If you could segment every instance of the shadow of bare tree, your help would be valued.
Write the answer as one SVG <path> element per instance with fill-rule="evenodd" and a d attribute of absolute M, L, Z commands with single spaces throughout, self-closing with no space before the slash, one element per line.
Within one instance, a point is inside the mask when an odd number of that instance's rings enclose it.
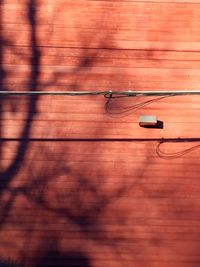
<path fill-rule="evenodd" d="M 39 97 L 24 97 L 22 102 L 17 98 L 5 96 L 0 99 L 0 135 L 1 139 L 0 148 L 0 162 L 4 159 L 3 151 L 8 143 L 3 138 L 3 123 L 4 109 L 8 102 L 11 107 L 12 113 L 16 113 L 16 102 L 23 103 L 23 107 L 26 115 L 23 122 L 15 149 L 14 156 L 7 166 L 0 169 L 0 198 L 1 202 L 0 227 L 2 233 L 7 225 L 12 224 L 13 229 L 19 227 L 19 220 L 23 225 L 22 229 L 25 234 L 25 244 L 18 257 L 22 266 L 33 266 L 37 267 L 50 265 L 59 267 L 66 266 L 75 266 L 90 267 L 88 256 L 78 250 L 72 250 L 68 249 L 63 252 L 56 247 L 50 248 L 45 244 L 43 248 L 44 252 L 42 255 L 38 251 L 31 253 L 36 247 L 31 241 L 40 226 L 36 220 L 44 219 L 40 212 L 56 217 L 52 221 L 65 219 L 65 223 L 69 223 L 77 228 L 81 235 L 93 239 L 98 239 L 98 234 L 94 233 L 102 230 L 102 238 L 104 230 L 102 226 L 98 223 L 98 219 L 105 207 L 123 194 L 128 186 L 121 187 L 112 192 L 106 192 L 88 179 L 84 172 L 85 166 L 81 170 L 82 174 L 75 176 L 68 165 L 68 153 L 61 148 L 57 152 L 61 157 L 56 156 L 50 167 L 49 163 L 45 164 L 44 159 L 51 156 L 48 146 L 42 147 L 39 143 L 36 147 L 36 153 L 31 160 L 31 162 L 27 160 L 30 153 L 32 144 L 30 140 L 31 133 L 35 119 L 38 113 L 37 108 Z M 28 82 L 26 86 L 29 91 L 36 91 L 40 85 L 41 60 L 42 54 L 40 50 L 37 38 L 37 0 L 29 0 L 27 4 L 27 19 L 29 27 L 29 45 L 28 64 L 30 71 Z M 7 73 L 4 62 L 4 46 L 9 43 L 9 50 L 13 49 L 13 53 L 18 54 L 14 50 L 15 44 L 10 41 L 5 40 L 2 29 L 4 24 L 0 20 L 0 82 L 1 90 L 5 91 L 9 90 L 5 82 Z M 99 57 L 94 51 L 82 50 L 80 57 L 80 62 L 73 70 L 74 75 L 78 76 L 85 68 L 92 68 L 95 60 Z M 59 177 L 66 177 L 71 175 L 73 180 L 69 184 L 69 188 L 59 189 Z M 67 74 L 59 73 L 55 71 L 49 81 L 42 85 L 44 88 L 55 83 L 61 77 Z M 35 219 L 26 223 L 27 208 L 30 204 Z M 83 80 L 75 80 L 71 85 L 72 90 L 79 90 Z M 106 36 L 100 36 L 96 35 L 97 42 L 99 42 L 99 48 L 105 45 L 106 40 Z M 25 206 L 16 204 L 20 198 L 25 200 Z M 0 19 L 2 14 L 3 4 L 3 0 L 0 3 Z M 35 160 L 39 153 L 42 164 Z M 4 261 L 0 266 L 6 266 L 11 263 Z M 28 174 L 27 177 L 21 178 L 23 171 Z M 16 180 L 20 175 L 20 183 Z M 52 194 L 55 200 L 52 204 Z M 10 256 L 17 259 L 17 255 Z M 53 223 L 49 219 L 48 224 Z M 90 200 L 88 203 L 87 196 Z M 30 259 L 33 259 L 31 264 Z"/>
<path fill-rule="evenodd" d="M 5 261 L 1 261 L 0 259 L 0 267 L 20 267 L 18 264 L 18 263 L 13 262 L 9 260 Z"/>
<path fill-rule="evenodd" d="M 31 139 L 31 135 L 38 113 L 40 97 L 24 97 L 22 103 L 26 115 L 21 126 L 20 134 L 14 141 L 3 139 L 3 129 L 4 107 L 9 103 L 13 114 L 17 113 L 16 108 L 19 98 L 3 97 L 0 101 L 0 166 L 4 158 L 3 151 L 11 142 L 12 156 L 8 164 L 0 169 L 0 199 L 1 203 L 0 230 L 5 235 L 3 257 L 10 252 L 12 259 L 18 259 L 22 267 L 41 267 L 45 266 L 70 267 L 91 267 L 93 246 L 100 246 L 103 259 L 110 251 L 114 251 L 115 258 L 120 259 L 122 252 L 128 253 L 128 259 L 135 259 L 142 249 L 143 253 L 152 245 L 157 248 L 162 242 L 157 236 L 156 230 L 151 230 L 145 215 L 152 203 L 153 216 L 159 214 L 160 206 L 169 207 L 159 199 L 158 212 L 154 203 L 158 194 L 156 189 L 152 190 L 143 181 L 145 172 L 149 166 L 154 164 L 155 156 L 149 157 L 149 147 L 134 145 L 130 144 L 131 150 L 127 159 L 119 140 L 114 145 L 103 142 L 88 142 L 74 141 L 66 142 L 58 139 L 49 141 L 48 139 L 38 142 Z M 98 59 L 98 50 L 106 46 L 107 36 L 94 32 L 85 40 L 80 40 L 81 46 L 93 38 L 98 45 L 98 49 L 82 49 L 78 56 L 78 63 L 70 71 L 70 75 L 65 70 L 53 71 L 48 81 L 41 82 L 40 78 L 42 66 L 42 49 L 38 40 L 38 26 L 37 22 L 38 10 L 38 0 L 28 0 L 26 13 L 29 30 L 29 44 L 28 65 L 30 72 L 26 86 L 29 91 L 37 91 L 39 87 L 45 88 L 56 85 L 65 88 L 65 83 L 61 81 L 63 77 L 73 76 L 67 87 L 79 91 L 83 86 L 85 77 L 80 75 L 86 70 L 92 69 Z M 105 108 L 107 113 L 115 117 L 126 116 L 138 109 L 163 98 L 149 100 L 141 104 L 128 105 L 119 99 L 115 101 L 108 100 Z M 4 38 L 1 18 L 4 0 L 0 0 L 0 85 L 2 90 L 9 90 L 5 82 L 7 74 L 4 62 L 4 47 L 6 43 L 10 44 L 9 48 L 15 53 L 14 49 L 15 43 L 11 44 Z M 175 193 L 175 189 L 166 190 L 161 187 L 162 195 L 171 194 L 167 204 L 173 205 L 173 197 Z M 60 133 L 46 124 L 45 134 L 52 130 L 55 137 Z M 62 60 L 62 52 L 58 60 L 54 54 L 55 61 L 58 67 Z M 148 236 L 147 241 L 137 235 L 137 231 Z M 130 214 L 139 213 L 138 217 L 127 219 Z M 97 134 L 106 135 L 107 128 Z M 140 154 L 140 147 L 146 153 L 144 157 Z M 1 262 L 0 267 L 7 267 L 6 263 Z M 94 161 L 97 164 L 89 164 Z M 150 56 L 154 53 L 152 49 Z M 132 166 L 137 166 L 135 170 Z M 141 260 L 142 256 L 137 257 Z M 13 149 L 14 144 L 17 146 Z M 138 153 L 138 157 L 134 156 Z"/>
<path fill-rule="evenodd" d="M 28 149 L 29 142 L 29 138 L 33 121 L 35 116 L 37 112 L 37 103 L 38 97 L 34 97 L 32 98 L 28 98 L 25 100 L 26 106 L 26 117 L 24 120 L 24 124 L 21 130 L 21 141 L 18 142 L 15 154 L 15 156 L 10 164 L 4 169 L 0 171 L 0 185 L 1 183 L 0 192 L 0 199 L 4 191 L 8 189 L 10 184 L 20 170 L 24 161 L 26 153 Z M 35 0 L 30 0 L 28 6 L 28 18 L 30 25 L 30 55 L 31 53 L 30 62 L 30 68 L 31 68 L 29 81 L 30 79 L 29 91 L 36 91 L 37 89 L 40 70 L 40 53 L 37 47 L 36 33 L 35 8 Z M 3 68 L 4 64 L 3 59 L 3 36 L 0 30 L 0 39 L 1 43 L 0 56 L 1 60 L 0 61 L 1 79 L 0 84 L 2 89 L 6 91 L 7 89 L 4 85 L 4 80 L 6 73 Z M 7 202 L 1 214 L 0 220 L 1 226 L 6 219 L 9 212 L 12 201 L 15 196 L 11 195 L 11 201 Z M 0 105 L 2 110 L 0 116 L 1 118 L 3 114 L 3 108 L 6 102 L 10 101 L 9 97 L 4 97 L 1 101 Z M 5 143 L 1 142 L 0 147 L 1 152 Z M 0 161 L 2 157 L 0 153 Z M 0 6 L 4 5 L 2 2 Z"/>
<path fill-rule="evenodd" d="M 52 250 L 48 251 L 43 255 L 38 258 L 35 264 L 35 267 L 53 266 L 62 267 L 90 267 L 89 260 L 82 253 L 72 252 L 62 253 L 57 250 Z"/>

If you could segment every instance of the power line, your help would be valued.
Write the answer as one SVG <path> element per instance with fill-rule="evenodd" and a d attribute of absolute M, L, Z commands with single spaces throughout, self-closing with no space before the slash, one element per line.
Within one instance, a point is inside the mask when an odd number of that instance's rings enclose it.
<path fill-rule="evenodd" d="M 106 97 L 112 97 L 113 95 L 124 96 L 174 96 L 195 95 L 200 95 L 200 90 L 182 91 L 135 91 L 131 90 L 127 91 L 115 91 L 110 90 L 106 91 L 0 91 L 0 96 L 4 96 L 8 95 L 15 96 L 30 96 L 47 95 L 51 95 L 74 96 L 103 95 Z"/>

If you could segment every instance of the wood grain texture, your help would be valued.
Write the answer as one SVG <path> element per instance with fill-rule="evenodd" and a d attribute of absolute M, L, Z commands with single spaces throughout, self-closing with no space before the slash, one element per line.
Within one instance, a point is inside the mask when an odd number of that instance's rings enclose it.
<path fill-rule="evenodd" d="M 107 99 L 101 96 L 68 97 L 64 96 L 18 97 L 0 97 L 0 264 L 8 259 L 19 263 L 24 267 L 61 267 L 65 266 L 84 267 L 123 267 L 198 267 L 200 263 L 200 232 L 199 228 L 200 216 L 200 185 L 199 180 L 200 132 L 200 96 L 177 96 L 161 98 L 139 97 L 131 97 Z M 55 1 L 33 0 L 1 0 L 0 6 L 0 90 L 53 90 L 97 91 L 114 90 L 200 90 L 200 2 L 196 0 L 149 0 L 119 1 L 59 0 Z M 138 125 L 139 115 L 155 115 L 163 124 L 163 129 L 143 128 Z"/>

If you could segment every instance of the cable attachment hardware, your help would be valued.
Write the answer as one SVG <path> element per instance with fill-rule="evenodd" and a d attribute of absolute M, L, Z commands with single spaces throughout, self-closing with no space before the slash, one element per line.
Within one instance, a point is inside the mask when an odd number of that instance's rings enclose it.
<path fill-rule="evenodd" d="M 110 100 L 111 99 L 113 98 L 113 92 L 114 91 L 110 90 L 104 94 L 104 97 Z"/>
<path fill-rule="evenodd" d="M 111 99 L 113 97 L 112 90 L 109 90 L 109 98 Z"/>

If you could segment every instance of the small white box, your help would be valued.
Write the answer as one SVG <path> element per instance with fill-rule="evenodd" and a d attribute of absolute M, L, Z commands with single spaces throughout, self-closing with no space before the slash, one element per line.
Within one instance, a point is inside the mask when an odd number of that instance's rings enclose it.
<path fill-rule="evenodd" d="M 148 115 L 141 115 L 139 118 L 139 125 L 142 126 L 156 126 L 158 121 L 157 122 L 157 118 L 156 116 Z"/>

